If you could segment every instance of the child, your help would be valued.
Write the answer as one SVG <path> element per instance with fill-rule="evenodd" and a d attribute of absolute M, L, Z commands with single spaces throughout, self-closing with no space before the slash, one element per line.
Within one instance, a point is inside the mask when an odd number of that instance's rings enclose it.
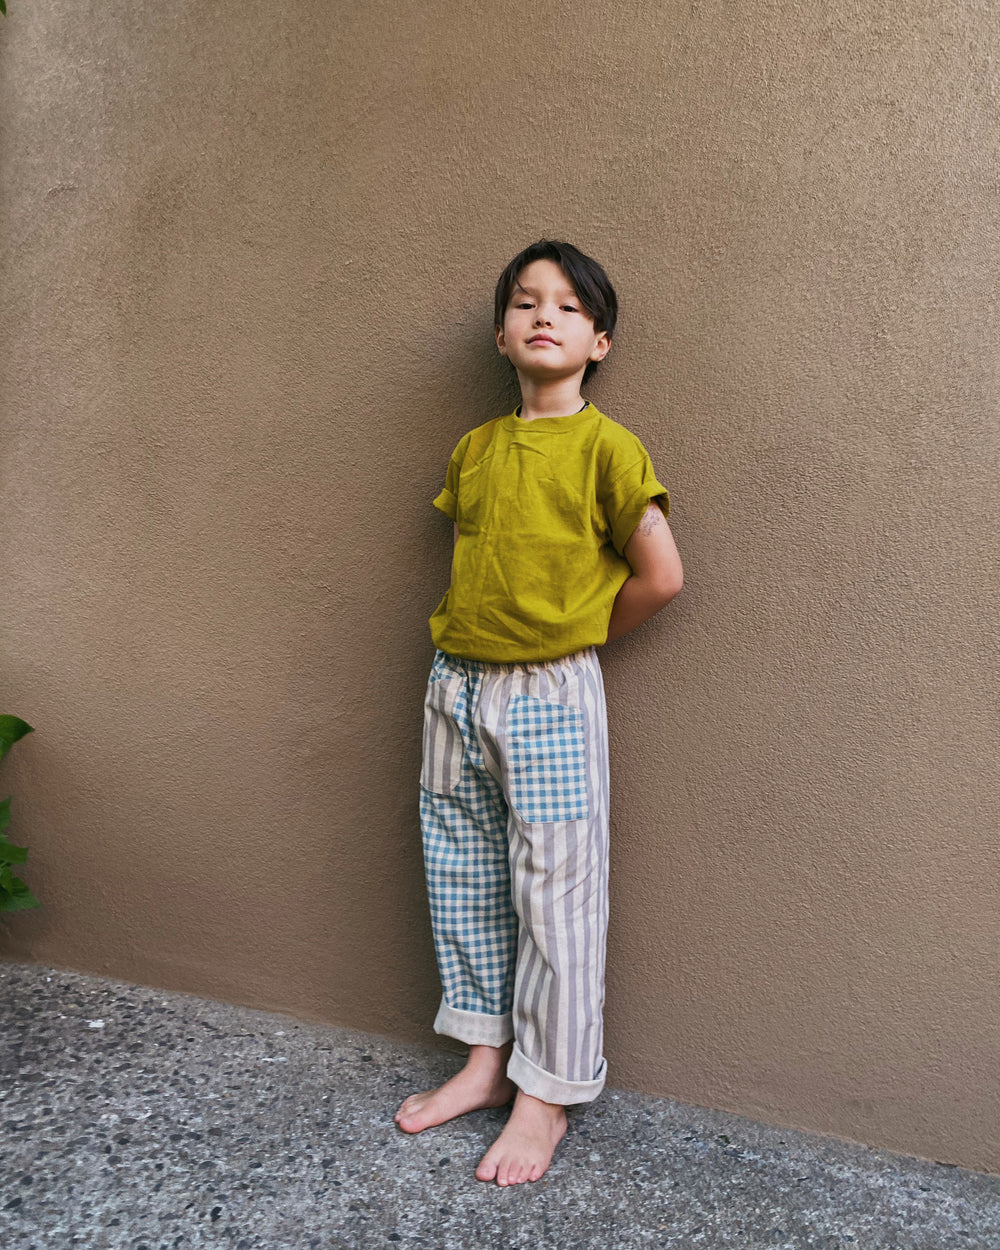
<path fill-rule="evenodd" d="M 609 350 L 617 313 L 616 295 L 602 267 L 570 245 L 542 240 L 521 252 L 503 271 L 495 291 L 495 341 L 517 372 L 523 401 L 513 413 L 478 426 L 459 441 L 435 505 L 456 523 L 451 586 L 429 621 L 436 652 L 426 693 L 420 797 L 425 863 L 435 948 L 444 991 L 434 1030 L 470 1044 L 466 1066 L 440 1088 L 406 1098 L 394 1120 L 412 1134 L 474 1109 L 503 1106 L 516 1095 L 509 1122 L 477 1167 L 476 1177 L 503 1186 L 539 1179 L 567 1128 L 564 1106 L 596 1099 L 605 1083 L 606 1063 L 602 1055 L 608 847 L 608 750 L 604 689 L 596 648 L 626 632 L 662 608 L 682 587 L 681 564 L 666 519 L 670 502 L 639 439 L 584 400 L 580 389 Z"/>

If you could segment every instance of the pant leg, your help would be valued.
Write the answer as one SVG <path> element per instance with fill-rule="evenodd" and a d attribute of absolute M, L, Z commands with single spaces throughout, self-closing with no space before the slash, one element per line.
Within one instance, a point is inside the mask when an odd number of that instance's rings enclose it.
<path fill-rule="evenodd" d="M 511 1019 L 518 921 L 512 904 L 507 839 L 507 806 L 500 786 L 486 768 L 471 717 L 483 682 L 483 670 L 469 667 L 439 650 L 432 667 L 425 698 L 424 743 L 421 773 L 420 806 L 426 876 L 436 954 L 442 985 L 442 999 L 433 1029 L 470 1044 L 501 1045 L 513 1036 Z"/>
<path fill-rule="evenodd" d="M 556 661 L 505 667 L 508 671 L 489 674 L 477 704 L 476 721 L 485 750 L 496 750 L 508 810 L 507 831 L 512 897 L 519 921 L 513 1008 L 514 1047 L 507 1073 L 522 1090 L 546 1101 L 568 1104 L 596 1099 L 606 1080 L 606 1062 L 602 1054 L 605 957 L 608 910 L 609 777 L 607 723 L 603 682 L 596 647 Z"/>

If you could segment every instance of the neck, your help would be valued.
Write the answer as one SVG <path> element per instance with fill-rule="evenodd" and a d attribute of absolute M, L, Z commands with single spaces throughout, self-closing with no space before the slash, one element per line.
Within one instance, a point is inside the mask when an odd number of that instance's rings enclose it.
<path fill-rule="evenodd" d="M 570 378 L 547 381 L 540 381 L 519 375 L 522 400 L 521 419 L 525 420 L 570 415 L 580 410 L 586 402 L 581 394 L 580 386 L 582 374 Z"/>

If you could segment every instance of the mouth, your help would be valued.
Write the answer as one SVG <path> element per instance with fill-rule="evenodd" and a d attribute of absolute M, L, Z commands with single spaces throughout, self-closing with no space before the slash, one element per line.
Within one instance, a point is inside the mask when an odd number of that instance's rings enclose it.
<path fill-rule="evenodd" d="M 536 335 L 526 341 L 530 344 L 539 343 L 545 343 L 553 345 L 558 345 L 554 339 L 546 335 Z"/>

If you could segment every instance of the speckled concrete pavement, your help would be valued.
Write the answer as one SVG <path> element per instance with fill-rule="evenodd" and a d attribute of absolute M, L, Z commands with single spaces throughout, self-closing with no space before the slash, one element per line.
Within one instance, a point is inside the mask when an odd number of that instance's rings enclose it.
<path fill-rule="evenodd" d="M 0 1245 L 5 1250 L 214 1247 L 330 1250 L 417 1245 L 445 1250 L 678 1247 L 856 1250 L 1000 1250 L 1000 1178 L 865 1148 L 659 1099 L 608 1088 L 597 1102 L 570 1110 L 570 1129 L 542 1181 L 505 1189 L 475 1181 L 473 1169 L 503 1123 L 505 1112 L 479 1112 L 412 1137 L 396 1129 L 391 1116 L 406 1093 L 438 1083 L 460 1067 L 461 1057 L 273 1014 L 110 980 L 10 962 L 0 963 L 2 1134 L 0 1162 Z"/>

